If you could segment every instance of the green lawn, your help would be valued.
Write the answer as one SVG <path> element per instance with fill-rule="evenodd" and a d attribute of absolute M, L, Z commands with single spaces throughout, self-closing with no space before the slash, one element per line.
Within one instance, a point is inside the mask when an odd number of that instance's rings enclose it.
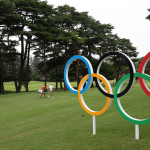
<path fill-rule="evenodd" d="M 4 95 L 0 95 L 0 150 L 150 150 L 150 124 L 140 126 L 140 140 L 135 140 L 135 129 L 134 124 L 130 123 L 123 119 L 117 111 L 113 102 L 110 108 L 107 112 L 100 116 L 96 117 L 97 125 L 96 135 L 94 137 L 92 134 L 92 117 L 83 110 L 80 105 L 77 96 L 68 91 L 66 92 L 60 90 L 54 91 L 54 99 L 49 99 L 47 94 L 46 98 L 39 98 L 39 95 L 36 91 L 41 88 L 42 82 L 31 82 L 30 85 L 31 92 L 13 93 L 9 91 L 14 91 L 13 83 L 5 83 L 5 89 L 10 92 Z M 137 81 L 134 86 L 130 92 L 124 96 L 120 98 L 124 108 L 128 113 L 134 117 L 141 118 L 145 118 L 150 117 L 150 100 L 141 89 Z M 91 88 L 84 95 L 85 101 L 91 109 L 97 110 L 101 109 L 105 105 L 106 99 L 98 90 L 97 88 Z"/>

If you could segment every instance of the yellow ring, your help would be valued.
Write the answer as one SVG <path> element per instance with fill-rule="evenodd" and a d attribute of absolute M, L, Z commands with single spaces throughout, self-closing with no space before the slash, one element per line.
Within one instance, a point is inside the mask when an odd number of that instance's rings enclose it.
<path fill-rule="evenodd" d="M 99 111 L 94 111 L 89 108 L 85 103 L 83 99 L 82 97 L 81 99 L 81 95 L 83 97 L 81 93 L 80 95 L 80 90 L 83 83 L 88 77 L 89 76 L 88 74 L 84 76 L 80 82 L 78 89 L 78 97 L 80 104 L 82 107 L 88 114 L 96 116 L 103 114 L 109 107 L 111 103 L 111 98 L 107 97 L 107 101 L 104 107 L 104 108 Z M 91 73 L 92 77 L 95 77 L 100 79 L 104 84 L 106 88 L 108 94 L 110 94 L 110 88 L 105 78 L 102 76 L 98 74 L 93 73 L 92 74 Z"/>

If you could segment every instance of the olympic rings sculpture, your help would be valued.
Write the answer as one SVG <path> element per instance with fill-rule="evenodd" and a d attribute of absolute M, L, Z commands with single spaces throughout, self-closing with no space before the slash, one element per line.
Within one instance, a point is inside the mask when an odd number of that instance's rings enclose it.
<path fill-rule="evenodd" d="M 131 117 L 130 115 L 126 113 L 121 104 L 120 101 L 119 97 L 123 96 L 124 95 L 131 90 L 135 80 L 135 77 L 138 77 L 140 85 L 144 92 L 150 97 L 150 90 L 147 86 L 144 80 L 148 80 L 150 83 L 150 76 L 144 73 L 146 65 L 150 58 L 150 53 L 147 54 L 143 59 L 139 67 L 138 73 L 136 73 L 134 65 L 132 61 L 126 54 L 118 52 L 111 52 L 104 54 L 98 61 L 96 66 L 95 73 L 93 73 L 93 69 L 91 64 L 88 59 L 83 56 L 76 55 L 70 58 L 67 62 L 65 66 L 64 73 L 64 80 L 67 87 L 72 93 L 77 94 L 78 94 L 78 97 L 80 104 L 85 111 L 91 115 L 96 116 L 100 115 L 107 111 L 111 105 L 112 100 L 110 99 L 113 98 L 117 109 L 121 116 L 128 121 L 132 123 L 140 125 L 150 123 L 150 118 L 144 119 L 139 119 Z M 107 79 L 102 75 L 99 74 L 99 71 L 102 64 L 105 58 L 106 58 L 111 55 L 115 55 L 119 56 L 125 60 L 128 65 L 130 72 L 130 74 L 124 76 L 120 79 L 115 88 L 114 94 L 113 94 L 111 86 Z M 95 111 L 90 109 L 86 104 L 84 100 L 82 95 L 85 91 L 89 89 L 93 81 L 93 77 L 96 77 L 95 81 L 98 88 L 100 92 L 106 96 L 107 96 L 107 101 L 103 109 L 99 111 Z M 71 85 L 69 81 L 68 74 L 69 68 L 72 62 L 78 59 L 79 59 L 83 61 L 86 65 L 88 70 L 88 74 L 82 78 L 79 84 L 78 90 L 75 90 Z M 128 78 L 129 80 L 127 87 L 121 92 L 120 91 L 121 88 L 124 83 Z M 101 84 L 100 79 L 104 84 L 107 90 L 105 90 Z M 85 87 L 83 88 L 84 85 L 87 80 L 88 78 L 88 81 Z"/>

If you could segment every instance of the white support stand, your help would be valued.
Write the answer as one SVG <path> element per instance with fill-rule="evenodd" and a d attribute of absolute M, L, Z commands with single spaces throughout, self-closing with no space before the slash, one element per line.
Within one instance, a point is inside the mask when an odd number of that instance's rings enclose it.
<path fill-rule="evenodd" d="M 135 139 L 137 139 L 138 141 L 139 137 L 139 125 L 135 124 Z"/>
<path fill-rule="evenodd" d="M 96 133 L 96 116 L 93 115 L 93 135 L 97 134 Z"/>

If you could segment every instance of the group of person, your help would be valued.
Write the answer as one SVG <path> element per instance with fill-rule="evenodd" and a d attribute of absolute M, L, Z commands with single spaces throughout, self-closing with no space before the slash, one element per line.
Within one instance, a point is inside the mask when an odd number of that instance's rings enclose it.
<path fill-rule="evenodd" d="M 45 99 L 45 95 L 47 91 L 46 84 L 44 84 L 41 89 L 42 91 L 40 97 L 41 98 L 44 93 L 44 97 Z M 48 90 L 49 90 L 50 94 L 48 97 L 49 98 L 54 98 L 53 95 L 53 87 L 52 83 L 51 83 Z"/>

